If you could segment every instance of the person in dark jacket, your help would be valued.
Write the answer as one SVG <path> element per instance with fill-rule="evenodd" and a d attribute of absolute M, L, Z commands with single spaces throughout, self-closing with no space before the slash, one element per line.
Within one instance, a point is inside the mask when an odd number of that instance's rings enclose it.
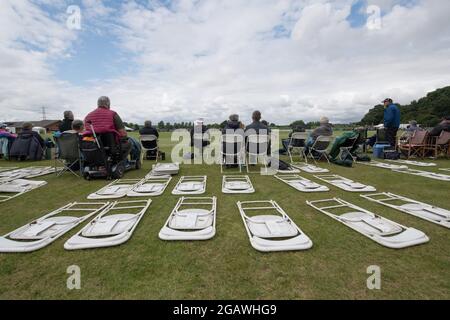
<path fill-rule="evenodd" d="M 38 132 L 32 130 L 34 124 L 27 122 L 25 123 L 24 123 L 22 127 L 22 131 L 18 134 L 18 138 L 19 137 L 30 134 L 38 141 L 42 149 L 43 147 L 44 149 L 45 144 L 44 140 Z"/>
<path fill-rule="evenodd" d="M 144 127 L 139 130 L 139 134 L 142 135 L 154 135 L 158 138 L 159 137 L 159 133 L 157 129 L 156 128 L 152 126 L 152 122 L 148 120 L 144 122 Z M 151 149 L 156 147 L 157 142 L 155 141 L 144 141 L 143 144 L 144 148 Z"/>
<path fill-rule="evenodd" d="M 222 131 L 223 134 L 228 133 L 226 132 L 234 133 L 234 131 L 240 129 L 244 129 L 244 127 L 243 123 L 239 121 L 239 115 L 235 114 L 233 114 L 229 116 L 229 119 L 226 124 L 224 129 Z"/>
<path fill-rule="evenodd" d="M 392 147 L 396 148 L 396 138 L 398 130 L 400 126 L 400 111 L 397 105 L 393 103 L 393 99 L 387 98 L 383 101 L 384 107 L 384 126 L 386 135 L 386 139 Z"/>
<path fill-rule="evenodd" d="M 435 136 L 436 137 L 441 135 L 442 131 L 446 131 L 450 132 L 450 116 L 446 116 L 448 117 L 444 117 L 440 123 L 429 132 L 430 137 L 431 136 Z"/>
<path fill-rule="evenodd" d="M 39 133 L 32 130 L 33 126 L 32 123 L 27 122 L 22 125 L 22 131 L 18 135 L 11 147 L 10 153 L 10 157 L 19 159 L 28 160 L 42 160 L 45 143 L 43 139 L 39 134 Z"/>
<path fill-rule="evenodd" d="M 270 129 L 266 125 L 261 122 L 261 112 L 257 110 L 252 113 L 252 120 L 253 122 L 245 128 L 246 136 L 250 135 L 251 134 L 268 134 L 270 133 Z"/>
<path fill-rule="evenodd" d="M 68 110 L 63 112 L 65 113 L 63 114 L 64 118 L 59 126 L 59 132 L 63 133 L 61 132 L 67 131 L 72 129 L 72 124 L 74 120 L 74 116 L 72 112 Z"/>

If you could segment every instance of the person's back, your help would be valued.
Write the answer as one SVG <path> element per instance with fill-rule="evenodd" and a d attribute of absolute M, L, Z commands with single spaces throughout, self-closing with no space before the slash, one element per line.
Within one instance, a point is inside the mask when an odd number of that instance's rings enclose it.
<path fill-rule="evenodd" d="M 429 132 L 429 136 L 433 136 L 436 137 L 441 135 L 442 131 L 449 131 L 450 133 L 450 116 L 446 117 L 435 127 Z"/>
<path fill-rule="evenodd" d="M 333 135 L 333 131 L 332 126 L 329 122 L 329 119 L 326 117 L 322 117 L 319 122 L 320 122 L 320 126 L 315 129 L 311 132 L 310 137 L 313 142 L 320 136 L 331 136 Z"/>
<path fill-rule="evenodd" d="M 144 124 L 144 128 L 143 126 L 139 131 L 139 133 L 142 137 L 142 135 L 153 135 L 157 137 L 158 138 L 159 137 L 159 133 L 157 129 L 153 127 L 151 122 L 150 121 L 146 121 Z M 157 143 L 156 140 L 154 141 L 142 141 L 142 144 L 144 148 L 148 149 L 152 149 L 157 147 Z"/>
<path fill-rule="evenodd" d="M 72 124 L 74 120 L 74 116 L 72 112 L 70 111 L 65 111 L 64 114 L 64 118 L 59 126 L 59 131 L 62 132 L 68 131 L 72 129 Z"/>
<path fill-rule="evenodd" d="M 86 130 L 85 135 L 92 135 L 92 126 L 96 134 L 108 133 L 112 133 L 120 137 L 126 137 L 127 135 L 124 125 L 119 115 L 114 111 L 110 110 L 110 101 L 108 97 L 100 97 L 97 104 L 98 106 L 96 109 L 88 114 L 85 119 L 85 128 Z"/>
<path fill-rule="evenodd" d="M 397 128 L 397 130 L 400 126 L 400 111 L 397 105 L 390 103 L 384 110 L 384 127 L 387 128 Z"/>
<path fill-rule="evenodd" d="M 261 122 L 261 113 L 258 111 L 254 111 L 252 115 L 252 120 L 253 122 L 247 126 L 246 125 L 245 132 L 246 136 L 248 136 L 254 134 L 264 134 L 268 135 L 270 132 L 270 130 L 268 126 Z"/>

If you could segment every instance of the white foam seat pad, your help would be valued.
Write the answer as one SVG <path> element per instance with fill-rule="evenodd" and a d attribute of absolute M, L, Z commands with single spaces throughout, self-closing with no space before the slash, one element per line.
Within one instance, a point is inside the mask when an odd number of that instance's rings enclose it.
<path fill-rule="evenodd" d="M 413 169 L 407 169 L 403 170 L 394 170 L 392 171 L 403 173 L 419 176 L 429 178 L 438 180 L 443 181 L 450 181 L 450 175 L 443 174 L 426 171 L 417 170 Z"/>
<path fill-rule="evenodd" d="M 311 248 L 313 244 L 310 238 L 304 234 L 299 234 L 298 236 L 291 238 L 287 239 L 275 240 L 269 240 L 265 239 L 255 236 L 253 236 L 250 240 L 252 247 L 259 251 L 265 252 L 284 251 L 305 250 Z"/>
<path fill-rule="evenodd" d="M 355 230 L 362 233 L 371 238 L 375 241 L 387 247 L 394 248 L 404 248 L 410 246 L 428 242 L 429 238 L 422 232 L 413 228 L 403 228 L 389 220 L 371 215 L 365 212 L 351 212 L 339 216 L 340 220 Z"/>
<path fill-rule="evenodd" d="M 212 226 L 199 230 L 185 231 L 173 229 L 165 226 L 159 231 L 159 238 L 163 240 L 207 240 L 213 238 L 215 235 L 215 228 Z"/>
<path fill-rule="evenodd" d="M 260 215 L 258 216 L 254 216 L 250 218 L 247 218 L 247 225 L 252 234 L 252 235 L 263 238 L 268 238 L 291 237 L 295 236 L 299 233 L 296 227 L 289 221 L 280 216 L 268 215 Z"/>
<path fill-rule="evenodd" d="M 118 185 L 113 185 L 105 187 L 94 193 L 91 194 L 86 198 L 91 199 L 110 199 L 119 198 L 125 196 L 130 189 L 135 185 L 131 184 L 120 184 Z"/>
<path fill-rule="evenodd" d="M 200 182 L 182 182 L 177 186 L 177 190 L 182 191 L 199 191 L 203 189 L 204 184 Z"/>
<path fill-rule="evenodd" d="M 357 182 L 354 182 L 350 180 L 342 179 L 337 179 L 335 180 L 329 180 L 330 183 L 344 190 L 354 192 L 372 192 L 377 190 L 374 187 L 365 185 Z"/>
<path fill-rule="evenodd" d="M 230 190 L 245 190 L 251 188 L 251 186 L 248 182 L 244 181 L 229 181 L 225 182 L 225 188 L 226 188 Z"/>
<path fill-rule="evenodd" d="M 205 209 L 185 209 L 177 212 L 173 215 L 169 222 L 169 227 L 173 229 L 182 230 L 198 230 L 206 228 L 213 225 L 214 219 L 213 212 Z"/>
<path fill-rule="evenodd" d="M 163 175 L 168 174 L 173 175 L 178 173 L 179 171 L 179 164 L 175 163 L 158 163 L 153 167 L 152 172 L 156 175 Z"/>
<path fill-rule="evenodd" d="M 330 170 L 322 168 L 312 165 L 305 165 L 303 166 L 299 165 L 295 165 L 293 166 L 305 172 L 310 173 L 328 173 L 329 171 Z"/>
<path fill-rule="evenodd" d="M 107 215 L 93 221 L 85 228 L 83 230 L 81 234 L 86 237 L 96 237 L 116 235 L 124 232 L 131 228 L 135 224 L 139 217 L 138 214 L 116 214 L 112 215 Z"/>
<path fill-rule="evenodd" d="M 429 241 L 429 239 L 426 234 L 421 231 L 414 228 L 408 228 L 401 233 L 393 236 L 382 237 L 378 235 L 374 234 L 374 240 L 387 247 L 397 249 L 408 247 L 425 243 Z"/>
<path fill-rule="evenodd" d="M 39 222 L 26 225 L 18 229 L 10 234 L 9 238 L 16 240 L 37 240 L 42 239 L 46 237 L 51 237 L 56 235 L 60 233 L 61 231 L 78 224 L 80 219 L 75 217 L 65 216 L 56 216 L 54 217 L 50 217 Z"/>
<path fill-rule="evenodd" d="M 439 224 L 448 228 L 450 228 L 450 211 L 442 208 L 434 207 L 429 205 L 418 203 L 409 203 L 398 206 L 399 210 L 405 211 L 411 214 L 428 220 Z"/>
<path fill-rule="evenodd" d="M 47 184 L 47 182 L 45 181 L 36 181 L 21 179 L 16 179 L 18 180 L 14 180 L 0 184 L 0 192 L 9 193 L 18 193 L 28 191 L 42 186 Z"/>
<path fill-rule="evenodd" d="M 365 212 L 351 212 L 340 215 L 339 218 L 346 223 L 351 224 L 361 230 L 365 232 L 373 234 L 386 235 L 390 235 L 398 233 L 404 230 L 399 226 L 393 223 L 388 220 L 380 218 Z"/>
<path fill-rule="evenodd" d="M 411 165 L 425 167 L 433 167 L 437 165 L 435 163 L 421 162 L 409 160 L 396 160 L 394 161 L 399 161 L 401 163 L 409 164 Z"/>
<path fill-rule="evenodd" d="M 154 196 L 161 195 L 164 191 L 167 185 L 166 183 L 154 182 L 147 182 L 145 183 L 137 186 L 133 188 L 127 194 L 127 196 L 131 197 L 144 196 Z"/>
<path fill-rule="evenodd" d="M 307 180 L 297 179 L 299 180 L 291 180 L 287 181 L 287 183 L 296 189 L 303 192 L 320 192 L 329 191 L 329 187 L 323 186 L 317 183 Z"/>

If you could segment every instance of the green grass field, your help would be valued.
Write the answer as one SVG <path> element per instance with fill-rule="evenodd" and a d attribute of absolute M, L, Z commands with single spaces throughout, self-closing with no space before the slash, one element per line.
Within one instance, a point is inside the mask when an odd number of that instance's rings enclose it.
<path fill-rule="evenodd" d="M 333 187 L 330 192 L 317 194 L 301 193 L 270 176 L 250 175 L 256 192 L 249 195 L 225 195 L 221 193 L 221 175 L 219 166 L 183 165 L 180 174 L 174 178 L 162 196 L 153 198 L 153 202 L 130 240 L 121 246 L 101 249 L 64 251 L 63 243 L 80 228 L 73 230 L 47 247 L 33 253 L 21 254 L 0 254 L 0 299 L 450 299 L 450 230 L 400 212 L 366 201 L 357 194 L 352 194 Z M 207 196 L 218 196 L 217 234 L 212 240 L 193 242 L 166 242 L 158 239 L 158 233 L 179 198 L 170 194 L 180 175 L 208 175 Z M 259 253 L 251 247 L 236 205 L 238 200 L 270 200 L 276 200 L 314 243 L 313 248 L 307 251 L 268 253 Z M 306 205 L 305 200 L 339 197 L 400 223 L 423 231 L 432 239 L 427 244 L 399 250 L 385 248 Z M 106 184 L 106 180 L 86 181 L 68 173 L 58 178 L 53 174 L 36 179 L 48 180 L 48 185 L 0 205 L 0 234 L 4 234 L 48 212 L 73 201 L 85 201 L 87 195 Z M 358 164 L 354 169 L 321 163 L 334 173 L 375 186 L 379 192 L 388 191 L 450 209 L 450 183 L 393 172 Z M 368 290 L 366 284 L 368 276 L 366 270 L 369 265 L 381 266 L 382 290 Z M 67 290 L 67 266 L 78 265 L 81 269 L 81 290 Z M 145 177 L 153 162 L 146 161 L 142 170 L 128 172 L 126 178 Z M 0 166 L 52 165 L 53 161 L 14 163 L 1 160 Z M 170 155 L 171 144 L 169 136 L 166 132 L 160 139 L 161 149 Z M 439 167 L 450 167 L 450 160 L 438 160 Z M 313 178 L 311 174 L 301 173 L 308 178 Z M 433 168 L 424 170 L 438 171 Z"/>

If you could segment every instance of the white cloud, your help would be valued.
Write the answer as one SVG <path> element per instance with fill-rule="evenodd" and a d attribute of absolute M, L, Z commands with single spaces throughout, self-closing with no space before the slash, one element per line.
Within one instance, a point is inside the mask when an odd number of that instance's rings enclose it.
<path fill-rule="evenodd" d="M 30 107 L 49 106 L 54 114 L 70 104 L 81 117 L 94 104 L 98 95 L 108 94 L 121 116 L 130 121 L 143 121 L 146 117 L 155 121 L 190 121 L 202 115 L 209 122 L 220 122 L 231 113 L 239 113 L 248 123 L 252 109 L 260 109 L 269 122 L 288 123 L 295 119 L 314 120 L 325 114 L 335 122 L 358 121 L 373 104 L 390 95 L 402 104 L 423 96 L 429 90 L 450 84 L 450 26 L 447 22 L 450 6 L 449 1 L 429 0 L 410 8 L 401 7 L 389 0 L 376 2 L 385 12 L 382 30 L 352 29 L 346 19 L 350 12 L 351 1 L 254 0 L 230 1 L 175 1 L 170 8 L 163 6 L 145 6 L 132 1 L 125 3 L 120 10 L 114 11 L 101 1 L 83 0 L 84 9 L 89 11 L 88 23 L 101 18 L 102 35 L 116 38 L 116 44 L 133 59 L 130 63 L 137 65 L 139 72 L 119 78 L 95 82 L 91 86 L 77 87 L 60 81 L 51 74 L 50 59 L 71 52 L 74 35 L 36 6 L 26 9 L 26 1 L 21 1 L 20 13 L 29 19 L 19 18 L 10 1 L 0 6 L 0 37 L 6 45 L 0 45 L 1 64 L 6 66 L 0 70 L 0 109 L 5 118 L 29 117 Z M 41 47 L 39 51 L 33 51 L 21 45 L 19 40 Z M 14 74 L 11 81 L 4 81 Z M 13 104 L 16 110 L 8 110 Z"/>

